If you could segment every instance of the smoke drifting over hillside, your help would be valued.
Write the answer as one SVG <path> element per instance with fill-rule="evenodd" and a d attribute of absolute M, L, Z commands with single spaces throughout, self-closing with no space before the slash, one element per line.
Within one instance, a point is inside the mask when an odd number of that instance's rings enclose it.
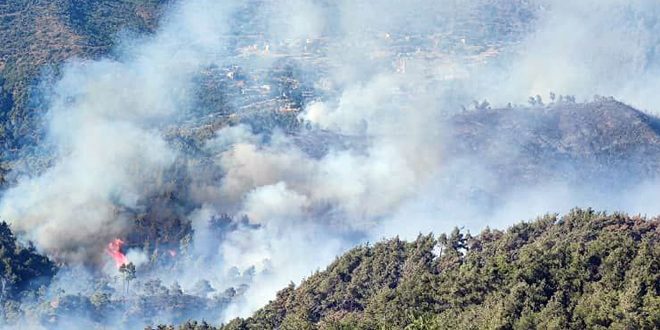
<path fill-rule="evenodd" d="M 56 157 L 51 167 L 38 175 L 22 178 L 2 195 L 0 216 L 42 251 L 69 265 L 82 265 L 116 275 L 114 262 L 105 251 L 110 242 L 130 236 L 140 215 L 177 217 L 191 226 L 194 233 L 165 273 L 155 266 L 143 272 L 144 278 L 160 278 L 165 283 L 179 282 L 186 293 L 200 280 L 208 280 L 217 291 L 247 283 L 246 291 L 216 316 L 219 322 L 252 312 L 273 297 L 277 290 L 323 266 L 352 244 L 399 234 L 409 239 L 421 231 L 441 232 L 460 225 L 477 231 L 487 225 L 500 226 L 547 212 L 563 212 L 577 205 L 656 214 L 657 181 L 646 173 L 636 178 L 594 158 L 605 174 L 621 178 L 622 186 L 603 191 L 599 177 L 583 178 L 581 155 L 565 162 L 556 153 L 529 155 L 526 138 L 516 131 L 494 135 L 490 155 L 454 149 L 460 106 L 486 97 L 497 106 L 526 103 L 529 96 L 551 92 L 586 99 L 595 94 L 611 95 L 653 112 L 657 74 L 655 14 L 660 8 L 654 1 L 592 1 L 567 4 L 563 1 L 408 1 L 336 1 L 290 0 L 277 2 L 192 0 L 173 4 L 155 35 L 123 42 L 115 59 L 69 61 L 49 95 L 50 107 L 46 142 Z M 260 72 L 274 69 L 283 60 L 293 61 L 300 89 L 309 88 L 313 95 L 298 103 L 299 109 L 237 106 L 225 122 L 208 135 L 196 132 L 210 116 L 198 104 L 200 75 L 215 68 L 239 67 L 258 82 L 245 78 L 241 86 L 251 83 L 277 98 L 290 97 L 291 90 L 278 91 Z M 531 159 L 558 165 L 527 181 L 507 167 Z M 293 111 L 298 129 L 262 129 L 258 115 L 271 111 L 282 117 Z M 521 114 L 549 112 L 567 105 L 545 99 L 547 106 L 506 110 Z M 224 105 L 244 104 L 250 91 L 225 95 Z M 148 249 L 133 245 L 128 260 L 146 262 Z M 530 116 L 519 129 L 524 130 L 543 120 Z M 222 75 L 232 83 L 241 79 L 234 69 Z M 213 222 L 227 215 L 229 219 L 218 232 Z M 642 142 L 657 147 L 657 135 Z M 605 103 L 618 112 L 623 104 Z M 168 320 L 163 314 L 152 320 Z"/>
<path fill-rule="evenodd" d="M 659 65 L 657 50 L 658 41 L 657 29 L 658 5 L 655 1 L 643 0 L 623 1 L 617 0 L 573 2 L 557 0 L 537 1 L 539 11 L 538 20 L 533 29 L 520 46 L 520 54 L 512 58 L 511 64 L 506 66 L 508 73 L 501 73 L 509 78 L 507 84 L 492 90 L 493 100 L 500 94 L 506 98 L 497 101 L 508 102 L 515 94 L 519 98 L 525 95 L 545 95 L 550 91 L 560 94 L 574 94 L 582 98 L 589 98 L 594 94 L 615 96 L 639 108 L 656 113 L 657 97 L 653 87 L 658 85 L 657 76 Z"/>
<path fill-rule="evenodd" d="M 216 36 L 224 31 L 210 16 L 205 19 L 201 16 L 206 12 L 223 13 L 228 11 L 224 7 L 211 3 L 192 2 L 173 9 L 168 21 L 157 35 L 135 48 L 128 48 L 118 60 L 72 61 L 65 66 L 62 77 L 53 88 L 50 98 L 51 106 L 49 116 L 48 141 L 54 145 L 57 158 L 53 167 L 40 176 L 25 179 L 5 194 L 2 205 L 3 217 L 12 221 L 15 228 L 22 231 L 42 249 L 60 254 L 66 260 L 81 262 L 99 253 L 111 238 L 125 233 L 131 221 L 122 209 L 138 208 L 142 198 L 162 188 L 162 175 L 175 162 L 176 151 L 169 147 L 157 127 L 176 119 L 189 103 L 192 75 L 202 67 L 211 63 L 211 54 L 222 45 Z"/>

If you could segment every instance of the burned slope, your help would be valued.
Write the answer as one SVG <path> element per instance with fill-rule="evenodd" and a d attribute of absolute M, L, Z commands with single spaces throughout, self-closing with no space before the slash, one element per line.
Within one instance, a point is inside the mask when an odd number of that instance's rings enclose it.
<path fill-rule="evenodd" d="M 531 184 L 550 179 L 564 181 L 570 184 L 590 183 L 605 186 L 625 187 L 660 174 L 660 130 L 657 119 L 611 98 L 600 98 L 592 102 L 580 103 L 563 101 L 541 106 L 473 110 L 457 115 L 451 120 L 453 130 L 448 152 L 454 157 L 476 159 L 481 164 L 488 164 L 489 169 L 508 183 Z"/>

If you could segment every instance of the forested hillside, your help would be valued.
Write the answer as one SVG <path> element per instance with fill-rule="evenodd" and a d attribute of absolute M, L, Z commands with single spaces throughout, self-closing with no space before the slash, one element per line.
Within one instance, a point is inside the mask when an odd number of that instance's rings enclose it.
<path fill-rule="evenodd" d="M 471 0 L 0 0 L 0 222 L 0 260 L 0 329 L 131 329 L 148 327 L 198 329 L 660 329 L 660 217 L 660 153 L 660 119 L 656 100 L 660 74 L 659 1 Z M 552 215 L 512 225 L 548 212 Z"/>
<path fill-rule="evenodd" d="M 42 74 L 46 71 L 57 71 L 62 63 L 73 57 L 82 58 L 95 58 L 109 54 L 118 39 L 117 34 L 142 33 L 154 30 L 161 13 L 161 6 L 167 0 L 121 0 L 117 1 L 97 0 L 74 1 L 70 0 L 15 0 L 0 2 L 0 74 L 0 148 L 2 159 L 12 159 L 16 157 L 16 150 L 28 143 L 34 143 L 38 138 L 40 128 L 32 119 L 45 111 L 45 105 L 39 103 L 37 90 Z"/>
<path fill-rule="evenodd" d="M 314 274 L 298 286 L 291 285 L 278 293 L 277 298 L 250 318 L 235 320 L 219 329 L 586 329 L 657 329 L 660 325 L 660 220 L 616 214 L 609 215 L 589 210 L 577 209 L 563 217 L 549 216 L 516 225 L 504 231 L 487 229 L 475 236 L 455 230 L 448 235 L 421 235 L 413 243 L 395 239 L 355 248 L 339 258 L 324 271 Z M 181 327 L 203 329 L 205 324 L 191 323 Z"/>

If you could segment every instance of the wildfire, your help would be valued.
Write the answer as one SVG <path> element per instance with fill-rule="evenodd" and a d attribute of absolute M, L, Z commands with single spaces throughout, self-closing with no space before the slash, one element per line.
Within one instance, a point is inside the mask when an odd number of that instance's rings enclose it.
<path fill-rule="evenodd" d="M 129 263 L 128 262 L 127 256 L 120 251 L 125 242 L 122 240 L 117 238 L 110 242 L 107 247 L 106 252 L 112 257 L 116 264 L 118 268 L 125 264 Z"/>

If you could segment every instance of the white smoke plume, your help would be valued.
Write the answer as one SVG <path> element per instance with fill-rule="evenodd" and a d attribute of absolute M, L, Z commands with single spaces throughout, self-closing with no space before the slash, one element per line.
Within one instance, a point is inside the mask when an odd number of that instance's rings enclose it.
<path fill-rule="evenodd" d="M 130 227 L 130 220 L 121 208 L 138 208 L 142 198 L 162 186 L 162 174 L 174 161 L 177 155 L 165 142 L 158 128 L 165 123 L 174 120 L 186 110 L 190 97 L 190 78 L 203 66 L 209 64 L 222 44 L 219 36 L 223 35 L 226 27 L 218 23 L 218 16 L 228 12 L 224 5 L 203 1 L 193 1 L 175 7 L 160 31 L 146 42 L 128 50 L 118 60 L 73 61 L 65 65 L 63 76 L 53 89 L 49 114 L 48 140 L 56 147 L 57 158 L 54 165 L 40 176 L 24 179 L 4 195 L 0 209 L 2 217 L 10 221 L 15 229 L 26 234 L 42 250 L 56 255 L 64 260 L 83 262 L 98 254 L 111 239 L 125 233 Z"/>
<path fill-rule="evenodd" d="M 659 61 L 657 55 L 658 37 L 657 32 L 657 18 L 660 7 L 657 2 L 650 0 L 623 1 L 619 0 L 593 1 L 575 1 L 548 0 L 537 2 L 540 14 L 532 32 L 525 38 L 518 48 L 518 55 L 510 59 L 504 70 L 485 83 L 490 99 L 500 102 L 523 101 L 525 96 L 546 95 L 550 91 L 560 94 L 575 94 L 580 99 L 590 99 L 594 95 L 613 95 L 639 108 L 656 113 L 657 95 L 653 89 L 658 83 Z M 494 79 L 498 81 L 507 80 L 505 84 L 492 84 Z"/>

